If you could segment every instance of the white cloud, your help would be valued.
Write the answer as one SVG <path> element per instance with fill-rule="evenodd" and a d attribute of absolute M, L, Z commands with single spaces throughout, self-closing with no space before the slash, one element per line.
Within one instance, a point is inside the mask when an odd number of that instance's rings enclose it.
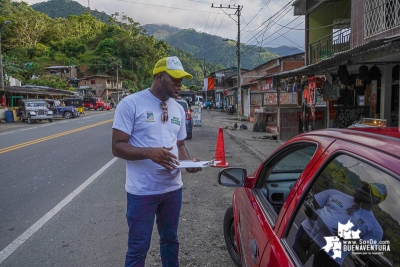
<path fill-rule="evenodd" d="M 89 2 L 91 10 L 103 11 L 108 14 L 119 13 L 124 13 L 142 25 L 149 24 L 166 24 L 184 29 L 192 28 L 198 31 L 235 40 L 237 39 L 237 16 L 234 9 L 218 8 L 211 8 L 211 2 L 204 0 L 115 0 L 111 1 L 107 0 L 75 0 L 82 5 L 87 7 Z M 230 5 L 235 8 L 239 5 L 243 7 L 241 15 L 241 42 L 247 44 L 260 45 L 274 47 L 285 45 L 299 48 L 304 50 L 304 31 L 300 30 L 291 30 L 291 28 L 304 29 L 304 23 L 298 24 L 304 20 L 304 17 L 297 18 L 293 16 L 293 10 L 290 4 L 282 14 L 274 17 L 274 21 L 269 19 L 282 10 L 282 8 L 291 1 L 263 0 L 243 0 L 239 1 L 219 0 L 214 3 L 214 7 L 219 7 L 221 3 L 224 8 Z M 44 2 L 36 0 L 24 0 L 30 5 L 35 3 Z M 293 19 L 297 19 L 294 22 L 290 23 Z"/>

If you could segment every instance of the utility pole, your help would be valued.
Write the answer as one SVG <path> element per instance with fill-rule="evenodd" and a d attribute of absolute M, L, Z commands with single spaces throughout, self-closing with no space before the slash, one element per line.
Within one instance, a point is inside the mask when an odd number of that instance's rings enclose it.
<path fill-rule="evenodd" d="M 220 5 L 219 7 L 215 6 L 212 3 L 212 8 L 236 9 L 235 16 L 236 14 L 238 18 L 237 23 L 238 27 L 237 48 L 237 76 L 238 74 L 237 88 L 238 92 L 237 93 L 237 111 L 239 119 L 242 112 L 242 107 L 241 109 L 242 104 L 241 89 L 241 82 L 242 84 L 241 77 L 241 67 L 240 40 L 240 17 L 241 11 L 244 7 L 240 5 L 236 6 L 234 4 L 232 8 L 231 5 L 226 6 Z"/>
<path fill-rule="evenodd" d="M 89 0 L 88 1 L 88 13 L 90 16 L 90 4 Z"/>
<path fill-rule="evenodd" d="M 116 72 L 116 81 L 117 97 L 117 102 L 118 104 L 120 99 L 119 94 L 119 78 L 118 73 L 120 68 L 122 68 L 122 66 L 118 66 L 118 64 L 115 68 L 111 68 L 114 69 Z"/>
<path fill-rule="evenodd" d="M 205 59 L 203 59 L 203 81 L 204 83 L 206 76 L 207 78 L 206 70 Z M 205 90 L 204 95 L 204 102 L 207 102 L 208 100 L 207 101 L 208 97 L 208 90 Z M 206 87 L 206 84 L 204 84 L 204 87 Z"/>
<path fill-rule="evenodd" d="M 3 90 L 4 90 L 4 77 L 3 68 L 2 57 L 1 44 L 2 38 L 1 40 L 2 32 L 4 27 L 12 21 L 8 20 L 5 20 L 3 24 L 0 29 L 0 89 Z"/>

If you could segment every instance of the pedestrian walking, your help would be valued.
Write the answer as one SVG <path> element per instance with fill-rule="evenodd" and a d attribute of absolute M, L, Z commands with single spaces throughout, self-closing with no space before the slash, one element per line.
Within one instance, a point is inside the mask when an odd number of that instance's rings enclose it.
<path fill-rule="evenodd" d="M 179 245 L 177 233 L 182 200 L 182 185 L 181 172 L 178 166 L 180 160 L 189 160 L 190 157 L 184 141 L 186 137 L 185 113 L 181 105 L 175 101 L 181 88 L 183 77 L 191 79 L 192 75 L 184 71 L 182 64 L 177 57 L 169 57 L 158 60 L 153 70 L 153 81 L 151 87 L 147 89 L 123 98 L 117 106 L 113 125 L 112 144 L 112 151 L 115 156 L 126 160 L 126 179 L 125 188 L 127 192 L 127 211 L 126 215 L 129 230 L 128 239 L 128 247 L 126 255 L 125 266 L 145 266 L 145 259 L 150 246 L 152 231 L 155 217 L 160 239 L 160 251 L 162 266 L 179 266 L 178 256 L 179 250 Z M 198 172 L 202 168 L 186 168 L 186 172 L 193 173 Z"/>

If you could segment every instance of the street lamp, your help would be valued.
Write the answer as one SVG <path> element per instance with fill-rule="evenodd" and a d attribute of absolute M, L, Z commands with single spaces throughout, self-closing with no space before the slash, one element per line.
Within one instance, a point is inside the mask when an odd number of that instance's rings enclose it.
<path fill-rule="evenodd" d="M 116 66 L 116 68 L 111 68 L 116 71 L 116 80 L 117 86 L 116 84 L 117 90 L 117 103 L 119 103 L 119 89 L 118 84 L 119 86 L 118 82 L 119 84 L 118 75 L 118 71 L 121 67 L 122 69 L 122 66 Z"/>
<path fill-rule="evenodd" d="M 5 20 L 1 28 L 0 29 L 0 82 L 1 90 L 4 90 L 4 80 L 3 69 L 2 56 L 1 45 L 1 41 L 2 31 L 5 26 L 12 22 L 9 20 Z"/>

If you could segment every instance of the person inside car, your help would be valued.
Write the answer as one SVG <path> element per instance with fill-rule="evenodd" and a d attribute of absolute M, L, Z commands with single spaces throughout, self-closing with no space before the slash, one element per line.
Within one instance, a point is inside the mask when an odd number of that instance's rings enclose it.
<path fill-rule="evenodd" d="M 351 229 L 354 233 L 358 233 L 359 238 L 368 242 L 376 241 L 378 244 L 382 239 L 383 235 L 383 231 L 372 211 L 373 206 L 378 204 L 385 200 L 387 196 L 387 190 L 385 185 L 378 183 L 369 183 L 362 181 L 361 186 L 355 190 L 353 197 L 335 189 L 325 190 L 314 195 L 306 209 L 305 213 L 308 218 L 303 221 L 297 232 L 293 248 L 301 261 L 304 265 L 313 254 L 314 256 L 312 267 L 323 266 L 341 266 L 345 258 L 351 251 L 342 251 L 341 257 L 333 257 L 334 253 L 331 249 L 327 254 L 324 248 L 326 241 L 325 237 L 336 236 L 343 237 L 343 233 L 338 233 L 338 223 L 345 225 L 351 222 L 353 226 Z"/>

